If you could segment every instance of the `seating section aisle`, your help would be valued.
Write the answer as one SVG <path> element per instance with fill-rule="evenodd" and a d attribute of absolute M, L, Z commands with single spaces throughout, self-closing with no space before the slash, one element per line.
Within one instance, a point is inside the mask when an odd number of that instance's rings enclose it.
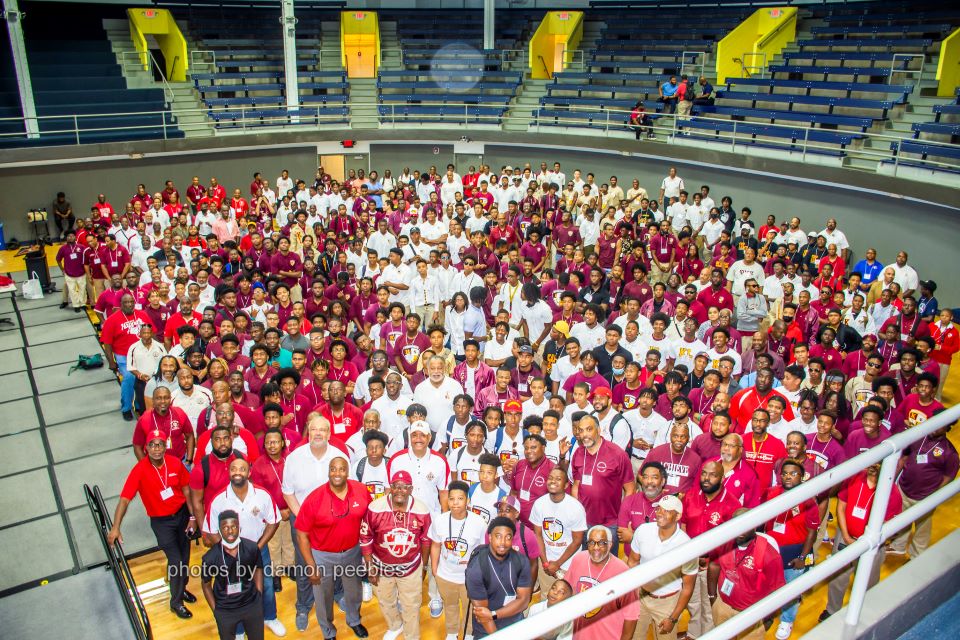
<path fill-rule="evenodd" d="M 955 144 L 960 142 L 960 88 L 957 88 L 954 100 L 948 103 L 932 106 L 933 118 L 932 122 L 913 123 L 914 139 L 891 143 L 890 149 L 898 153 L 897 163 L 901 166 L 907 166 L 936 169 L 942 171 L 948 169 L 940 164 L 949 163 L 955 165 L 960 158 L 960 149 L 936 143 L 948 143 Z M 892 159 L 886 163 L 894 163 Z M 956 173 L 957 169 L 949 169 Z"/>
<path fill-rule="evenodd" d="M 346 74 L 341 70 L 321 70 L 319 50 L 339 43 L 322 42 L 322 24 L 326 22 L 339 23 L 339 13 L 331 11 L 305 11 L 297 13 L 298 110 L 287 110 L 282 34 L 275 10 L 230 11 L 229 15 L 216 10 L 193 9 L 190 13 L 189 36 L 196 44 L 196 50 L 214 53 L 195 57 L 208 60 L 201 74 L 195 63 L 192 80 L 217 129 L 290 125 L 292 116 L 296 116 L 301 124 L 345 124 L 348 120 Z"/>
<path fill-rule="evenodd" d="M 662 105 L 657 103 L 658 87 L 674 75 L 686 73 L 695 79 L 703 72 L 712 77 L 711 63 L 717 42 L 740 23 L 753 9 L 737 8 L 733 9 L 712 9 L 706 14 L 683 9 L 649 9 L 597 10 L 587 13 L 584 40 L 581 44 L 584 54 L 584 69 L 559 72 L 547 86 L 547 95 L 540 99 L 540 107 L 534 111 L 532 124 L 543 126 L 577 126 L 627 130 L 628 113 L 638 101 L 644 101 L 647 112 L 655 117 Z M 599 22 L 599 29 L 593 42 L 586 41 L 590 25 Z"/>
<path fill-rule="evenodd" d="M 677 123 L 683 135 L 700 139 L 728 140 L 736 125 L 737 142 L 843 157 L 848 146 L 862 146 L 865 132 L 883 132 L 892 119 L 904 114 L 911 94 L 917 95 L 921 68 L 929 75 L 941 42 L 960 20 L 960 10 L 926 10 L 913 4 L 876 3 L 865 9 L 859 5 L 809 6 L 811 13 L 802 19 L 797 41 L 766 68 L 767 73 L 728 80 L 725 88 L 718 91 L 715 105 L 694 105 L 692 119 Z"/>
<path fill-rule="evenodd" d="M 402 49 L 401 70 L 379 70 L 377 84 L 380 118 L 385 124 L 396 121 L 445 122 L 456 124 L 499 124 L 524 77 L 524 68 L 513 65 L 542 18 L 543 12 L 497 10 L 496 49 L 483 50 L 483 19 L 481 11 L 426 11 L 398 13 L 380 12 L 380 22 L 395 22 L 399 42 Z"/>
<path fill-rule="evenodd" d="M 113 53 L 99 14 L 87 14 L 80 10 L 59 16 L 57 20 L 24 20 L 25 42 L 41 136 L 30 140 L 20 137 L 0 137 L 0 146 L 50 145 L 184 137 L 169 113 L 162 113 L 167 107 L 162 89 L 129 89 Z M 20 107 L 12 61 L 9 66 L 0 66 L 3 117 L 20 117 Z M 4 133 L 23 130 L 22 123 L 13 127 L 8 124 L 1 128 Z M 70 22 L 71 28 L 65 35 L 60 19 Z M 9 53 L 9 43 L 4 36 L 4 55 Z"/>

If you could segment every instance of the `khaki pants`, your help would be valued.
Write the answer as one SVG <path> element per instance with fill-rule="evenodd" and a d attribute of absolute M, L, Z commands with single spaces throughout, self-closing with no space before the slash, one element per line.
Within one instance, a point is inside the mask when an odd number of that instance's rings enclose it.
<path fill-rule="evenodd" d="M 106 279 L 86 278 L 87 298 L 91 306 L 95 305 L 100 295 L 105 289 Z"/>
<path fill-rule="evenodd" d="M 274 535 L 268 543 L 268 547 L 273 568 L 274 574 L 280 576 L 286 575 L 287 569 L 296 565 L 293 546 L 291 529 L 289 520 L 281 520 L 278 528 Z"/>
<path fill-rule="evenodd" d="M 690 115 L 693 103 L 692 101 L 682 100 L 677 101 L 677 110 L 676 115 L 679 117 L 687 117 Z"/>
<path fill-rule="evenodd" d="M 942 393 L 944 385 L 949 373 L 950 365 L 939 363 L 939 383 L 936 398 L 942 401 Z"/>
<path fill-rule="evenodd" d="M 70 303 L 72 307 L 77 308 L 83 307 L 87 302 L 87 289 L 85 276 L 75 277 L 64 275 L 65 284 L 63 292 L 63 303 Z"/>
<path fill-rule="evenodd" d="M 646 640 L 648 633 L 648 629 L 652 626 L 654 640 L 675 640 L 677 636 L 676 624 L 670 633 L 660 633 L 658 629 L 659 623 L 672 615 L 680 596 L 680 592 L 660 598 L 647 594 L 641 590 L 640 605 L 640 612 L 637 627 L 638 638 Z"/>
<path fill-rule="evenodd" d="M 451 582 L 437 576 L 436 580 L 440 595 L 444 605 L 444 614 L 446 635 L 458 635 L 463 627 L 463 618 L 466 614 L 469 601 L 465 585 Z M 468 628 L 467 635 L 472 631 Z"/>
<path fill-rule="evenodd" d="M 420 637 L 419 613 L 422 602 L 422 584 L 420 571 L 416 570 L 411 575 L 404 577 L 390 577 L 380 576 L 378 582 L 374 587 L 374 592 L 379 602 L 380 608 L 386 621 L 388 630 L 394 631 L 402 629 L 405 639 L 416 640 Z"/>
<path fill-rule="evenodd" d="M 740 612 L 727 605 L 719 596 L 712 606 L 714 624 L 718 625 L 733 617 Z M 736 636 L 737 640 L 764 640 L 765 636 L 765 629 L 761 620 L 759 621 Z"/>
<path fill-rule="evenodd" d="M 687 629 L 688 636 L 695 638 L 703 635 L 712 629 L 715 622 L 711 610 L 707 588 L 707 568 L 699 568 L 693 592 L 687 607 L 690 614 L 690 619 Z"/>
<path fill-rule="evenodd" d="M 909 547 L 909 554 L 911 558 L 915 558 L 929 546 L 932 530 L 932 524 L 933 510 L 931 512 L 915 521 L 913 525 L 915 529 Z M 903 532 L 893 539 L 890 545 L 892 551 L 902 553 L 907 551 L 907 543 L 910 536 L 912 527 L 908 526 Z M 919 502 L 909 497 L 898 487 L 902 497 L 904 511 Z"/>
<path fill-rule="evenodd" d="M 425 333 L 427 332 L 428 328 L 434 324 L 433 320 L 433 316 L 435 308 L 434 305 L 416 305 L 412 311 L 420 317 L 421 323 L 421 331 Z"/>
<path fill-rule="evenodd" d="M 826 610 L 831 616 L 842 608 L 845 595 L 850 584 L 850 580 L 858 563 L 856 558 L 853 563 L 842 570 L 831 579 L 828 585 L 828 596 Z M 881 567 L 885 558 L 885 552 L 882 546 L 876 554 L 870 573 L 868 584 L 868 588 L 875 586 L 879 581 Z M 834 553 L 838 552 L 846 546 L 842 541 L 839 531 L 834 544 Z"/>
<path fill-rule="evenodd" d="M 303 302 L 302 288 L 300 284 L 297 284 L 290 288 L 290 298 L 293 303 L 299 302 Z"/>
<path fill-rule="evenodd" d="M 659 265 L 651 264 L 649 273 L 650 275 L 650 281 L 651 285 L 655 284 L 659 282 L 665 284 L 670 275 L 670 271 L 660 269 Z"/>

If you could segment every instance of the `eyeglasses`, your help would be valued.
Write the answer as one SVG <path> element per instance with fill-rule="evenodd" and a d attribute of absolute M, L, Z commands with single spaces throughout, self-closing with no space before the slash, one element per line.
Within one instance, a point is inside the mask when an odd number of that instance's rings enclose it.
<path fill-rule="evenodd" d="M 604 548 L 609 546 L 610 542 L 606 540 L 601 540 L 597 541 L 591 540 L 587 542 L 587 547 L 599 547 Z"/>

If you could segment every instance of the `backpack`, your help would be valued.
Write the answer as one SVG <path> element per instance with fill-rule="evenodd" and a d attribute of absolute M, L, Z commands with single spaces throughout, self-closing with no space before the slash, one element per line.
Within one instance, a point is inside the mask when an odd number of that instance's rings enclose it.
<path fill-rule="evenodd" d="M 204 490 L 208 486 L 210 478 L 210 471 L 209 454 L 202 457 L 200 462 L 203 474 L 203 486 Z M 243 453 L 233 448 L 232 453 L 237 459 L 244 459 Z"/>
<path fill-rule="evenodd" d="M 99 353 L 91 355 L 80 355 L 76 364 L 68 370 L 68 377 L 74 370 L 88 370 L 102 368 L 104 365 L 103 355 Z"/>
<path fill-rule="evenodd" d="M 617 413 L 610 423 L 609 428 L 612 441 L 613 438 L 614 428 L 621 423 L 625 425 L 629 431 L 629 437 L 627 445 L 625 449 L 628 457 L 632 459 L 633 444 L 634 436 L 633 428 L 629 421 L 624 418 L 622 414 Z"/>
<path fill-rule="evenodd" d="M 504 435 L 504 429 L 506 428 L 501 426 L 497 429 L 493 451 L 495 454 L 498 453 L 500 447 L 503 441 Z M 521 442 L 527 437 L 528 433 L 525 429 L 521 429 Z"/>

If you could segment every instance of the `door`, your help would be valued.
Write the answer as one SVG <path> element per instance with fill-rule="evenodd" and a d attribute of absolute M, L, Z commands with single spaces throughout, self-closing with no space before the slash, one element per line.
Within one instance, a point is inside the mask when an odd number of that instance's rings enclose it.
<path fill-rule="evenodd" d="M 329 174 L 333 179 L 342 182 L 345 175 L 345 164 L 344 155 L 341 154 L 337 155 L 321 155 L 318 159 L 318 166 L 323 167 L 325 173 Z"/>

